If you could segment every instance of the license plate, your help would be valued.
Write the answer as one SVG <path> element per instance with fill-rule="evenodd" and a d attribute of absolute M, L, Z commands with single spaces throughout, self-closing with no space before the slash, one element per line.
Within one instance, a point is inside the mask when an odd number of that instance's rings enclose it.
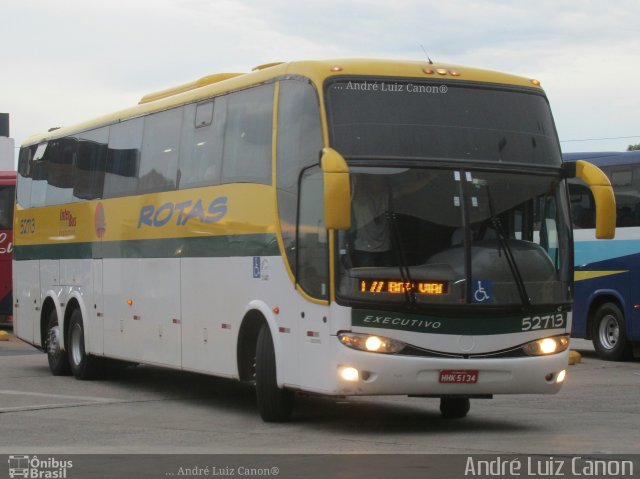
<path fill-rule="evenodd" d="M 473 384 L 478 382 L 479 371 L 475 370 L 441 370 L 439 377 L 439 382 L 447 384 Z"/>

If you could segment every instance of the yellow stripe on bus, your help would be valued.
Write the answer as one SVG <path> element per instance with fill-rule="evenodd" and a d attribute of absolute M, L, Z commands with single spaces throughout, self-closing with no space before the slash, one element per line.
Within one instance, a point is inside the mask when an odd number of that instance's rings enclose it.
<path fill-rule="evenodd" d="M 574 271 L 574 281 L 580 281 L 602 277 L 610 276 L 625 273 L 629 270 L 614 270 L 610 271 Z"/>
<path fill-rule="evenodd" d="M 119 198 L 78 202 L 39 208 L 24 209 L 16 208 L 14 245 L 19 246 L 46 245 L 50 244 L 159 239 L 275 233 L 275 212 L 272 186 L 246 183 L 245 184 L 225 185 Z"/>

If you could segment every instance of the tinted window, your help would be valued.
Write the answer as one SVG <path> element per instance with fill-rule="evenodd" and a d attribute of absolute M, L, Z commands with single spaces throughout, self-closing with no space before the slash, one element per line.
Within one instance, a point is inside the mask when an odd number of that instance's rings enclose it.
<path fill-rule="evenodd" d="M 432 81 L 400 81 L 358 78 L 331 82 L 327 88 L 327 95 L 331 145 L 346 157 L 385 158 L 389 157 L 469 160 L 560 165 L 561 157 L 552 117 L 546 100 L 542 95 L 532 92 L 484 88 Z"/>
<path fill-rule="evenodd" d="M 175 188 L 180 142 L 182 115 L 182 109 L 178 108 L 150 115 L 145 118 L 144 124 L 143 147 L 138 180 L 138 193 L 146 193 L 164 191 Z"/>
<path fill-rule="evenodd" d="M 24 208 L 30 207 L 31 185 L 32 181 L 30 176 L 33 157 L 38 146 L 34 145 L 33 146 L 20 148 L 17 179 L 17 202 Z"/>
<path fill-rule="evenodd" d="M 82 133 L 79 136 L 78 151 L 74 181 L 74 189 L 73 194 L 76 198 L 89 200 L 103 198 L 103 193 L 104 181 L 108 147 L 109 133 L 109 127 L 104 127 L 99 129 Z"/>
<path fill-rule="evenodd" d="M 122 196 L 137 193 L 137 181 L 143 134 L 143 118 L 137 118 L 114 125 L 110 127 L 109 143 L 104 186 L 104 197 L 110 197 Z"/>
<path fill-rule="evenodd" d="M 298 270 L 297 279 L 302 288 L 313 297 L 325 299 L 328 297 L 328 253 L 327 232 L 324 226 L 323 177 L 321 171 L 316 167 L 303 173 L 301 180 L 301 186 L 299 208 L 298 246 Z"/>
<path fill-rule="evenodd" d="M 48 162 L 46 201 L 47 205 L 70 203 L 73 199 L 73 170 L 77 149 L 77 139 L 73 137 L 67 137 L 58 139 L 51 140 L 47 149 L 47 153 L 43 159 Z"/>
<path fill-rule="evenodd" d="M 606 173 L 610 180 L 613 188 L 616 202 L 616 223 L 617 227 L 623 227 L 640 226 L 640 167 L 635 165 L 620 165 L 622 166 L 604 167 L 601 169 Z"/>
<path fill-rule="evenodd" d="M 238 181 L 255 182 L 271 184 L 273 101 L 274 85 L 270 84 L 231 94 L 216 100 L 216 109 L 226 107 L 226 124 L 224 138 L 223 165 L 222 173 L 223 181 L 227 182 Z M 217 102 L 224 98 L 224 106 Z"/>
<path fill-rule="evenodd" d="M 212 101 L 197 105 L 189 105 L 185 107 L 184 113 L 183 132 L 179 176 L 179 188 L 185 188 L 215 184 L 219 183 L 221 174 L 225 119 L 226 111 L 226 97 L 222 97 Z"/>
<path fill-rule="evenodd" d="M 30 206 L 35 207 L 46 205 L 47 180 L 50 160 L 58 156 L 59 152 L 59 147 L 58 143 L 44 143 L 39 145 L 35 152 L 31 166 L 31 174 L 32 182 L 31 189 Z"/>
<path fill-rule="evenodd" d="M 281 230 L 285 249 L 290 266 L 295 273 L 295 240 L 298 193 L 298 178 L 303 168 L 317 164 L 322 146 L 322 139 L 318 98 L 314 89 L 307 81 L 281 81 L 279 93 L 277 150 L 277 170 L 278 206 Z"/>
<path fill-rule="evenodd" d="M 208 126 L 213 122 L 214 100 L 203 103 L 196 105 L 196 116 L 194 126 L 196 128 L 200 128 Z"/>

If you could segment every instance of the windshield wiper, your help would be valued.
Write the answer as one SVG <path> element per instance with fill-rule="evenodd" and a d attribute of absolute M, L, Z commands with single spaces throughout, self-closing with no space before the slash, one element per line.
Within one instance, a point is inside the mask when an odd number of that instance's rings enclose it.
<path fill-rule="evenodd" d="M 415 307 L 416 303 L 416 299 L 414 289 L 414 283 L 412 278 L 410 272 L 404 249 L 402 245 L 402 240 L 398 226 L 396 214 L 392 211 L 388 211 L 387 214 L 388 221 L 391 226 L 392 240 L 393 248 L 396 253 L 401 277 L 404 284 L 403 290 L 407 304 L 411 307 Z"/>
<path fill-rule="evenodd" d="M 508 240 L 503 229 L 499 218 L 495 215 L 489 185 L 485 184 L 487 193 L 490 218 L 491 223 L 497 235 L 499 243 L 503 250 L 508 264 L 512 274 L 515 280 L 519 295 L 522 303 L 525 308 L 529 308 L 531 304 L 523 279 L 518 267 Z"/>

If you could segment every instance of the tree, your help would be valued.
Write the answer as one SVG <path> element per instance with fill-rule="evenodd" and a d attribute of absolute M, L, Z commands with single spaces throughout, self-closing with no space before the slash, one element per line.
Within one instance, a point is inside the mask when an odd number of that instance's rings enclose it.
<path fill-rule="evenodd" d="M 627 151 L 636 151 L 640 150 L 640 144 L 635 144 L 633 145 L 629 145 L 627 149 Z"/>

